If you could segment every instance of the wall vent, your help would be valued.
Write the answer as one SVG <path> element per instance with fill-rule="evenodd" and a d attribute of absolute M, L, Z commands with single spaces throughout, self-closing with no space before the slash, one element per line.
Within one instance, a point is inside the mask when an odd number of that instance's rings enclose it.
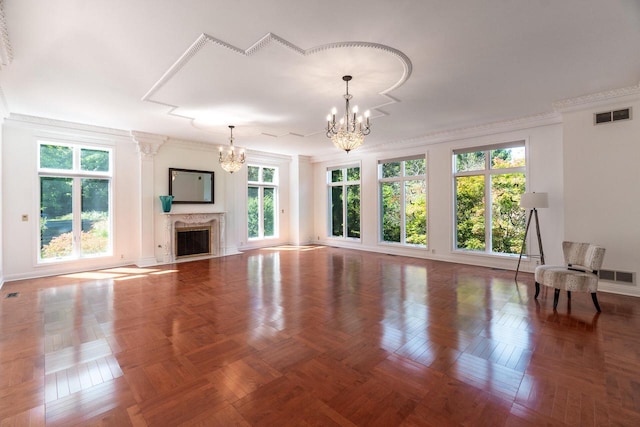
<path fill-rule="evenodd" d="M 619 283 L 624 284 L 635 285 L 635 273 L 631 272 L 616 271 L 610 270 L 601 270 L 597 273 L 599 273 L 599 278 L 602 280 L 610 281 Z"/>
<path fill-rule="evenodd" d="M 594 116 L 594 125 L 606 123 L 623 120 L 629 120 L 632 118 L 631 113 L 631 107 L 623 109 L 605 112 L 595 113 Z"/>

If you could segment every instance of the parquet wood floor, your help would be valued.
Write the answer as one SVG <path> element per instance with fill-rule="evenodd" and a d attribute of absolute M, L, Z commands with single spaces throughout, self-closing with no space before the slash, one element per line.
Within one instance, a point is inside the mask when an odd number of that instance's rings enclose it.
<path fill-rule="evenodd" d="M 552 309 L 553 292 L 543 289 L 538 301 L 533 299 L 533 275 L 521 273 L 519 284 L 514 281 L 514 272 L 325 247 L 287 247 L 252 251 L 233 256 L 148 268 L 122 268 L 7 283 L 0 292 L 0 426 L 78 425 L 149 426 L 311 426 L 640 426 L 640 299 L 600 292 L 601 314 L 596 314 L 589 294 L 575 294 L 570 302 L 563 297 L 556 313 Z M 6 298 L 13 291 L 18 297 Z"/>

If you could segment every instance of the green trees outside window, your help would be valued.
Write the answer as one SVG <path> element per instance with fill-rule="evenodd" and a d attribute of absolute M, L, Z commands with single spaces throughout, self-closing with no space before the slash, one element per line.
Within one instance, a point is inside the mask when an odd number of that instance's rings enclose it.
<path fill-rule="evenodd" d="M 525 212 L 519 205 L 521 194 L 525 192 L 525 152 L 524 142 L 505 144 L 484 149 L 454 152 L 454 176 L 456 239 L 456 249 L 502 254 L 519 254 L 524 237 L 525 223 Z"/>
<path fill-rule="evenodd" d="M 75 145 L 46 143 L 39 144 L 40 220 L 40 243 L 39 260 L 46 261 L 80 258 L 90 256 L 105 256 L 111 254 L 111 210 L 110 203 L 111 181 L 111 151 L 107 149 L 95 149 Z"/>
<path fill-rule="evenodd" d="M 395 243 L 413 246 L 426 246 L 427 242 L 426 161 L 424 157 L 395 160 L 379 161 L 379 180 L 381 223 L 381 238 L 383 242 Z"/>
<path fill-rule="evenodd" d="M 277 236 L 277 222 L 276 218 L 277 204 L 277 169 L 273 167 L 252 166 L 248 166 L 248 191 L 247 216 L 248 238 L 253 239 L 268 238 Z"/>
<path fill-rule="evenodd" d="M 329 219 L 329 229 L 331 237 L 343 237 L 360 239 L 360 166 L 352 166 L 328 170 L 328 177 Z"/>

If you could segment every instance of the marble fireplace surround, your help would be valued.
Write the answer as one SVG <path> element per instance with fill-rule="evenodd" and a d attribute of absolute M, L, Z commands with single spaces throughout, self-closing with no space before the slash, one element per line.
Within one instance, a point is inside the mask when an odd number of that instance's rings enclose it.
<path fill-rule="evenodd" d="M 210 227 L 210 254 L 202 254 L 201 258 L 224 256 L 225 243 L 224 239 L 225 233 L 225 212 L 219 212 L 217 213 L 178 213 L 180 214 L 169 213 L 165 214 L 165 225 L 164 262 L 170 263 L 182 258 L 176 258 L 176 246 L 175 242 L 176 234 L 176 230 L 201 226 L 205 227 Z M 184 259 L 197 259 L 198 257 L 192 256 Z"/>

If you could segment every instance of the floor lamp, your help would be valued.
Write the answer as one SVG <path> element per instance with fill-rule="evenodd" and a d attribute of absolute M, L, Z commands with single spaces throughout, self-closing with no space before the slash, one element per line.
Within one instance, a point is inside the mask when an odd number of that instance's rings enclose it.
<path fill-rule="evenodd" d="M 520 207 L 527 209 L 530 209 L 529 215 L 521 248 L 519 260 L 517 266 L 515 278 L 517 279 L 518 273 L 526 242 L 532 218 L 535 218 L 536 231 L 540 256 L 541 264 L 545 264 L 544 255 L 537 211 L 538 208 L 548 208 L 548 193 L 539 193 L 533 192 L 531 193 L 525 193 L 521 195 Z"/>

